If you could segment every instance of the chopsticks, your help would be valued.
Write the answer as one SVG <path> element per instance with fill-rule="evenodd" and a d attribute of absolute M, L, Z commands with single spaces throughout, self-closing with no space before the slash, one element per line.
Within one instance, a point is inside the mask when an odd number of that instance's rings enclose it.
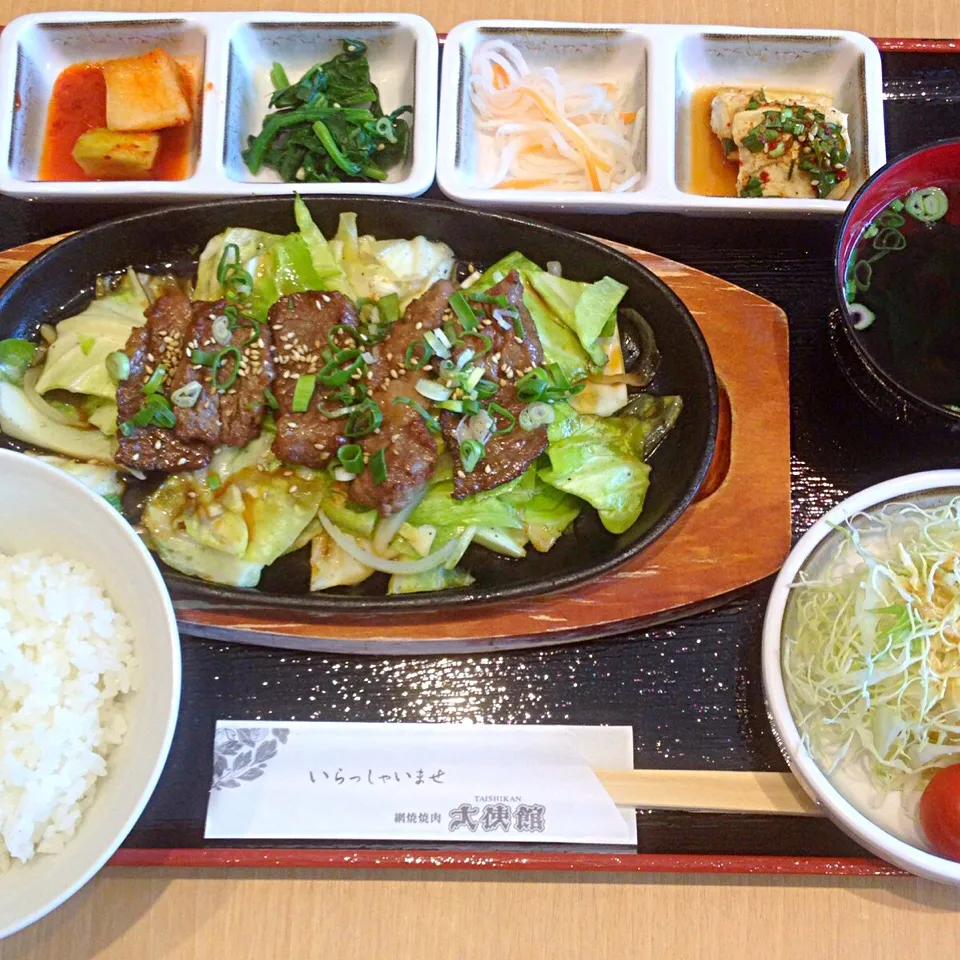
<path fill-rule="evenodd" d="M 695 770 L 597 770 L 593 772 L 618 806 L 625 806 L 706 812 L 717 812 L 803 816 L 822 816 L 821 811 L 790 773 Z"/>

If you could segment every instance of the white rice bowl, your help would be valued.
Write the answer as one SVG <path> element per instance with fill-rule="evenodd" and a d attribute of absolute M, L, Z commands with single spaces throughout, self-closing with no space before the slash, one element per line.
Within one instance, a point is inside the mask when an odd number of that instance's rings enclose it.
<path fill-rule="evenodd" d="M 0 869 L 0 940 L 44 916 L 83 886 L 113 855 L 140 816 L 160 777 L 172 740 L 180 699 L 180 645 L 173 608 L 157 566 L 129 523 L 103 499 L 71 477 L 37 459 L 0 448 L 0 696 L 0 855 L 7 869 Z"/>
<path fill-rule="evenodd" d="M 34 552 L 11 556 L 0 555 L 0 872 L 10 866 L 11 857 L 25 863 L 37 854 L 58 853 L 74 833 L 85 808 L 93 801 L 98 779 L 108 774 L 107 759 L 127 731 L 123 696 L 130 691 L 135 668 L 131 627 L 125 616 L 117 612 L 95 573 L 84 564 Z"/>

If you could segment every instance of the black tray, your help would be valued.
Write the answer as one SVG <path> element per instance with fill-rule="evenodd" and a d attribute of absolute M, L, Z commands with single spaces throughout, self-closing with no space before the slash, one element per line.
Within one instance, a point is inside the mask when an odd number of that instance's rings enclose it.
<path fill-rule="evenodd" d="M 155 795 L 125 845 L 133 863 L 162 859 L 161 850 L 205 847 L 203 832 L 215 721 L 220 718 L 287 720 L 623 724 L 634 725 L 636 767 L 754 770 L 785 769 L 765 716 L 760 673 L 761 622 L 770 584 L 765 581 L 715 611 L 647 631 L 592 643 L 501 655 L 377 658 L 307 655 L 183 638 L 184 683 L 181 715 L 170 758 Z M 835 304 L 831 257 L 838 219 L 766 220 L 703 218 L 695 221 L 679 215 L 645 215 L 542 218 L 662 254 L 727 279 L 781 305 L 789 314 L 791 349 L 793 522 L 795 536 L 850 492 L 899 474 L 960 465 L 960 447 L 948 438 L 892 425 L 861 400 L 838 369 L 829 347 L 825 321 Z M 827 821 L 816 819 L 644 812 L 639 815 L 639 854 L 738 855 L 755 858 L 860 857 L 865 853 Z M 960 134 L 960 56 L 946 52 L 886 52 L 883 57 L 888 156 L 892 158 L 925 142 Z M 0 249 L 82 227 L 135 209 L 130 205 L 38 204 L 0 198 Z M 304 842 L 291 846 L 321 850 L 343 845 Z"/>

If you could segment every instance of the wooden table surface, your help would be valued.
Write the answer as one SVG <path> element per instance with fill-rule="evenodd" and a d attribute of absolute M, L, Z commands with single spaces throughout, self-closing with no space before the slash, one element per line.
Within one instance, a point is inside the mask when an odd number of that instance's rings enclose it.
<path fill-rule="evenodd" d="M 320 960 L 494 959 L 503 960 L 629 958 L 766 958 L 770 960 L 903 957 L 934 958 L 952 953 L 960 939 L 960 891 L 913 879 L 848 880 L 729 877 L 478 874 L 474 873 L 334 871 L 191 871 L 110 869 L 51 917 L 0 944 L 0 960 Z M 305 0 L 273 4 L 246 0 L 195 0 L 194 4 L 148 0 L 0 0 L 0 23 L 24 13 L 64 9 L 288 9 L 339 12 L 398 10 L 421 13 L 443 32 L 461 20 L 484 16 L 647 22 L 683 22 L 856 29 L 872 36 L 960 37 L 960 4 L 955 0 L 736 0 L 605 0 L 601 4 L 584 0 L 348 0 L 342 3 Z"/>

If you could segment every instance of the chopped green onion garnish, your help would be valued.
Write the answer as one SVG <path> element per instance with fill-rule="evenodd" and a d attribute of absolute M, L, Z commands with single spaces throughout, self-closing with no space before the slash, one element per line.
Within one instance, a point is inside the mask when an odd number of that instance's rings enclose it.
<path fill-rule="evenodd" d="M 949 203 L 946 195 L 941 188 L 933 186 L 912 192 L 906 199 L 905 204 L 906 212 L 919 221 L 929 223 L 939 220 L 947 213 Z"/>
<path fill-rule="evenodd" d="M 313 374 L 299 376 L 296 383 L 292 404 L 292 412 L 297 413 L 303 413 L 307 412 L 316 387 L 317 376 Z"/>
<path fill-rule="evenodd" d="M 476 318 L 464 295 L 460 290 L 450 296 L 449 305 L 465 330 L 470 329 L 475 329 L 477 324 Z"/>
<path fill-rule="evenodd" d="M 386 461 L 385 450 L 380 448 L 371 458 L 369 464 L 370 471 L 374 481 L 374 483 L 378 485 L 386 480 L 388 476 L 388 471 Z"/>
<path fill-rule="evenodd" d="M 232 335 L 229 318 L 225 315 L 216 317 L 212 325 L 212 331 L 213 339 L 221 346 L 226 346 L 232 341 Z"/>
<path fill-rule="evenodd" d="M 554 409 L 548 404 L 541 402 L 535 402 L 524 408 L 519 417 L 519 423 L 521 428 L 526 431 L 531 431 L 554 422 L 555 416 Z"/>
<path fill-rule="evenodd" d="M 567 392 L 571 390 L 571 385 L 563 370 L 559 364 L 555 362 L 550 364 L 547 368 L 557 387 L 562 390 Z"/>
<path fill-rule="evenodd" d="M 467 473 L 472 473 L 485 452 L 484 445 L 473 439 L 466 439 L 459 445 L 459 453 L 463 470 Z"/>
<path fill-rule="evenodd" d="M 484 355 L 492 349 L 492 338 L 479 332 L 471 332 L 471 337 L 482 341 L 482 347 L 477 349 L 476 345 L 472 347 L 475 356 L 480 356 Z"/>
<path fill-rule="evenodd" d="M 513 430 L 516 424 L 516 417 L 509 411 L 499 404 L 494 402 L 490 404 L 487 409 L 490 414 L 499 416 L 507 420 L 507 425 L 496 430 L 494 434 L 508 434 Z"/>
<path fill-rule="evenodd" d="M 407 397 L 398 397 L 393 400 L 393 404 L 401 404 L 408 405 L 419 414 L 426 424 L 428 429 L 434 433 L 441 433 L 441 428 L 439 422 L 420 404 L 414 399 Z"/>
<path fill-rule="evenodd" d="M 185 384 L 172 392 L 170 398 L 173 405 L 183 408 L 191 408 L 195 406 L 202 392 L 202 384 L 198 381 L 192 381 Z"/>
<path fill-rule="evenodd" d="M 232 386 L 238 377 L 242 356 L 241 351 L 236 347 L 224 347 L 218 352 L 212 365 L 211 379 L 217 392 L 224 392 Z M 230 372 L 222 382 L 219 378 L 219 372 L 227 357 L 231 357 L 234 361 Z"/>
<path fill-rule="evenodd" d="M 434 381 L 423 379 L 419 379 L 416 384 L 416 391 L 431 401 L 441 401 L 449 399 L 451 395 L 451 390 Z"/>
<path fill-rule="evenodd" d="M 465 296 L 468 301 L 482 303 L 491 304 L 501 308 L 505 308 L 509 305 L 506 295 L 492 295 L 488 293 L 474 292 L 468 291 Z"/>
<path fill-rule="evenodd" d="M 469 392 L 473 391 L 483 380 L 483 376 L 485 372 L 484 368 L 480 367 L 474 367 L 467 375 L 463 382 L 464 389 Z"/>
<path fill-rule="evenodd" d="M 513 320 L 513 324 L 516 337 L 519 341 L 523 341 L 525 338 L 525 333 L 521 317 L 518 314 Z"/>
<path fill-rule="evenodd" d="M 479 399 L 483 400 L 491 398 L 497 393 L 499 388 L 497 383 L 484 379 L 480 379 L 478 383 L 472 388 Z"/>
<path fill-rule="evenodd" d="M 162 364 L 157 366 L 152 374 L 143 386 L 142 392 L 147 395 L 151 395 L 159 392 L 162 386 L 166 376 L 166 369 Z"/>
<path fill-rule="evenodd" d="M 517 381 L 516 386 L 517 395 L 522 401 L 529 402 L 538 400 L 545 395 L 549 385 L 547 372 L 540 368 L 535 368 L 526 374 Z"/>
<path fill-rule="evenodd" d="M 416 341 L 407 348 L 404 361 L 406 368 L 416 371 L 420 369 L 429 362 L 433 355 L 433 349 L 424 341 Z M 418 360 L 416 357 L 416 350 L 418 346 L 423 348 L 423 354 Z"/>
<path fill-rule="evenodd" d="M 270 388 L 264 388 L 263 393 L 264 399 L 266 403 L 271 409 L 276 410 L 280 408 L 277 400 Z"/>
<path fill-rule="evenodd" d="M 424 335 L 424 339 L 431 349 L 433 353 L 445 359 L 450 359 L 450 347 L 440 338 L 442 331 L 426 331 Z"/>
<path fill-rule="evenodd" d="M 167 428 L 173 428 L 176 424 L 176 417 L 169 403 L 163 395 L 157 393 L 149 396 L 143 406 L 134 416 L 131 421 L 134 426 L 143 427 L 152 425 Z"/>
<path fill-rule="evenodd" d="M 337 455 L 339 461 L 343 468 L 354 475 L 361 473 L 364 467 L 364 457 L 362 448 L 357 444 L 348 444 L 339 448 Z"/>
<path fill-rule="evenodd" d="M 361 371 L 365 365 L 361 351 L 356 349 L 342 350 L 331 360 L 326 363 L 317 376 L 320 382 L 326 386 L 343 386 L 357 373 Z"/>
<path fill-rule="evenodd" d="M 135 425 L 130 421 L 123 421 L 118 424 L 118 428 L 121 434 L 126 437 L 129 437 L 133 435 L 135 431 Z"/>
<path fill-rule="evenodd" d="M 233 243 L 225 244 L 217 269 L 217 278 L 221 286 L 225 285 L 227 280 L 229 267 L 239 264 L 239 246 Z"/>
<path fill-rule="evenodd" d="M 344 429 L 344 434 L 349 437 L 359 437 L 375 432 L 381 425 L 383 421 L 383 415 L 377 403 L 370 398 L 366 398 L 350 415 Z"/>
<path fill-rule="evenodd" d="M 128 356 L 122 351 L 116 351 L 111 353 L 106 357 L 105 364 L 108 374 L 114 381 L 119 383 L 128 379 L 130 372 L 130 364 Z"/>
<path fill-rule="evenodd" d="M 195 365 L 212 367 L 217 359 L 219 352 L 204 351 L 199 349 L 194 349 L 191 354 L 191 363 Z"/>
<path fill-rule="evenodd" d="M 221 482 L 219 475 L 214 473 L 209 475 L 207 479 L 207 485 L 210 490 L 214 492 L 220 488 Z"/>

